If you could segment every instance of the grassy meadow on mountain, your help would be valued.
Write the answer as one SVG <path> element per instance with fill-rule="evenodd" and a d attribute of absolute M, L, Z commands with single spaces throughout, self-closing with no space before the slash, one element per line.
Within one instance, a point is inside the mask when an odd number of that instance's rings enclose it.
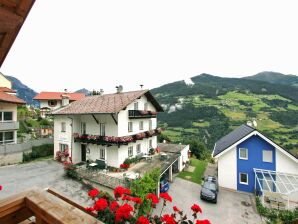
<path fill-rule="evenodd" d="M 256 120 L 258 125 L 257 128 L 267 136 L 296 155 L 298 155 L 298 88 L 292 85 L 287 85 L 274 83 L 270 83 L 266 81 L 254 80 L 243 78 L 224 78 L 203 74 L 192 78 L 194 85 L 187 85 L 184 81 L 180 81 L 168 84 L 152 90 L 153 93 L 165 109 L 166 112 L 158 115 L 160 125 L 166 128 L 164 135 L 174 142 L 186 142 L 192 139 L 196 139 L 201 142 L 205 143 L 209 150 L 212 150 L 215 142 L 236 127 L 248 121 Z"/>

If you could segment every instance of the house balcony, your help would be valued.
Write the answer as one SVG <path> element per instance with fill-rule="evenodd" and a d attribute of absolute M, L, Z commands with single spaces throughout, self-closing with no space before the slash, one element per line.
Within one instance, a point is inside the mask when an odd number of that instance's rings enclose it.
<path fill-rule="evenodd" d="M 129 112 L 129 118 L 131 119 L 135 119 L 150 118 L 156 118 L 157 112 L 153 111 L 137 110 L 131 110 L 127 111 Z"/>
<path fill-rule="evenodd" d="M 137 140 L 141 140 L 145 138 L 149 138 L 156 135 L 160 134 L 162 130 L 160 128 L 156 128 L 158 129 L 151 130 L 133 135 L 127 136 L 118 137 L 114 136 L 108 136 L 90 135 L 86 134 L 80 135 L 78 133 L 74 133 L 74 141 L 76 142 L 92 144 L 103 145 L 111 146 L 116 145 L 116 146 L 127 145 L 132 142 L 136 142 Z"/>
<path fill-rule="evenodd" d="M 0 131 L 11 130 L 15 130 L 19 129 L 19 122 L 15 121 L 11 121 L 7 122 L 0 122 Z"/>

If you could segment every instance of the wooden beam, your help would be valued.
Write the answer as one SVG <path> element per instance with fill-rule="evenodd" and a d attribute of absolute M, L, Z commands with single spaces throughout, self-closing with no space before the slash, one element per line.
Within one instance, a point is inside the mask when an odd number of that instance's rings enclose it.
<path fill-rule="evenodd" d="M 92 116 L 96 122 L 98 125 L 99 123 L 99 122 L 93 113 Z"/>
<path fill-rule="evenodd" d="M 29 211 L 29 209 L 25 207 L 9 214 L 4 217 L 0 218 L 0 223 L 11 224 L 19 223 L 24 221 L 33 216 L 35 216 L 34 215 L 30 209 Z"/>
<path fill-rule="evenodd" d="M 113 119 L 116 125 L 118 125 L 118 123 L 115 117 L 114 118 L 114 114 L 111 114 L 111 116 Z"/>

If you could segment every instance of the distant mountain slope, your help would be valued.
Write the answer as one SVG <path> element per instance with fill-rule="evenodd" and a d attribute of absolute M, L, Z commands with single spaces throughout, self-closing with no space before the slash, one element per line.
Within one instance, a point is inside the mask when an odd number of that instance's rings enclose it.
<path fill-rule="evenodd" d="M 185 142 L 194 138 L 205 143 L 211 151 L 215 142 L 234 128 L 248 121 L 256 120 L 258 124 L 258 129 L 289 150 L 298 155 L 298 88 L 279 84 L 273 84 L 268 82 L 238 78 L 225 78 L 214 76 L 207 74 L 203 74 L 190 78 L 194 84 L 190 85 L 183 80 L 167 84 L 151 90 L 151 91 L 166 110 L 158 115 L 159 125 L 166 127 L 165 134 L 174 142 Z"/>
<path fill-rule="evenodd" d="M 248 79 L 253 80 L 263 81 L 271 83 L 289 85 L 298 87 L 298 76 L 294 75 L 286 75 L 281 73 L 265 71 L 252 76 L 244 77 L 244 79 Z"/>
<path fill-rule="evenodd" d="M 17 91 L 17 96 L 22 99 L 26 101 L 28 103 L 26 104 L 34 105 L 38 105 L 38 102 L 34 101 L 33 102 L 33 97 L 38 93 L 32 89 L 24 84 L 19 80 L 16 78 L 12 76 L 6 76 L 12 83 L 13 86 L 11 87 Z"/>
<path fill-rule="evenodd" d="M 79 93 L 84 93 L 86 95 L 90 95 L 91 91 L 90 91 L 85 88 L 81 88 L 83 89 L 80 89 L 74 92 Z"/>

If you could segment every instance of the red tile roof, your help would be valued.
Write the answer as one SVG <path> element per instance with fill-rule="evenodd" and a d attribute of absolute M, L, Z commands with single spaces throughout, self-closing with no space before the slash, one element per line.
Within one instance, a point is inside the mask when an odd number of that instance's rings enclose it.
<path fill-rule="evenodd" d="M 0 92 L 7 92 L 12 93 L 16 93 L 16 91 L 12 89 L 5 87 L 0 87 Z"/>
<path fill-rule="evenodd" d="M 12 94 L 8 94 L 2 91 L 0 91 L 0 102 L 16 103 L 17 104 L 25 104 L 27 103 L 23 100 L 19 98 Z"/>
<path fill-rule="evenodd" d="M 62 95 L 68 95 L 70 100 L 73 101 L 79 100 L 85 97 L 85 94 L 83 93 L 74 93 L 56 92 L 42 92 L 38 94 L 32 99 L 37 100 L 60 100 L 62 99 Z"/>
<path fill-rule="evenodd" d="M 81 114 L 112 113 L 116 113 L 122 110 L 136 99 L 144 95 L 148 98 L 156 108 L 158 112 L 162 112 L 163 110 L 162 108 L 148 90 L 139 90 L 141 91 L 136 91 L 119 93 L 100 95 L 93 96 L 89 96 L 81 100 L 74 102 L 63 108 L 55 110 L 52 114 L 56 115 L 63 114 Z"/>

